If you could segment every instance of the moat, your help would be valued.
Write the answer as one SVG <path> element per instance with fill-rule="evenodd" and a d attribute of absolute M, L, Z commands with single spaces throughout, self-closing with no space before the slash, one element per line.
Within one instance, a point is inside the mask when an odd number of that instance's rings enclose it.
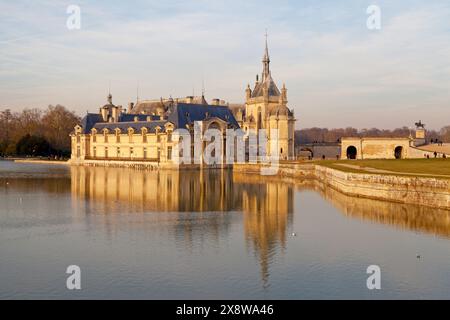
<path fill-rule="evenodd" d="M 450 211 L 346 196 L 317 182 L 309 181 L 293 184 L 274 177 L 265 177 L 228 170 L 182 171 L 142 171 L 129 169 L 17 163 L 0 160 L 0 299 L 32 298 L 53 299 L 59 298 L 190 299 L 245 299 L 360 298 L 364 299 L 401 298 L 447 298 L 450 291 Z M 66 287 L 66 267 L 77 264 L 82 270 L 82 291 L 69 291 Z M 382 290 L 368 290 L 366 285 L 368 265 L 380 265 Z"/>

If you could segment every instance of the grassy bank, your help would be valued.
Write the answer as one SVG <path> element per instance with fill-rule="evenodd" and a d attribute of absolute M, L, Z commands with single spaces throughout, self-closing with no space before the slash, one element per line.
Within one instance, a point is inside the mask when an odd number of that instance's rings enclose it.
<path fill-rule="evenodd" d="M 437 159 L 412 159 L 390 160 L 327 160 L 314 162 L 317 164 L 344 171 L 349 172 L 361 173 L 361 172 L 393 174 L 437 177 L 448 176 L 450 179 L 450 159 L 444 159 L 441 158 Z"/>

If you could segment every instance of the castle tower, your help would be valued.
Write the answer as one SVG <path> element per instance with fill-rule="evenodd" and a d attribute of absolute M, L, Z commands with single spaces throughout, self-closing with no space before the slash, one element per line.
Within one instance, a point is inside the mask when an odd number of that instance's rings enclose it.
<path fill-rule="evenodd" d="M 295 158 L 294 149 L 294 133 L 295 119 L 293 113 L 287 106 L 287 90 L 284 84 L 281 93 L 272 77 L 270 69 L 270 58 L 266 33 L 264 53 L 262 61 L 263 67 L 260 82 L 258 76 L 253 90 L 248 86 L 245 93 L 246 98 L 245 109 L 245 120 L 242 127 L 245 132 L 251 131 L 257 135 L 259 129 L 265 129 L 268 137 L 266 148 L 267 152 L 271 155 L 279 154 L 280 159 L 291 159 Z"/>

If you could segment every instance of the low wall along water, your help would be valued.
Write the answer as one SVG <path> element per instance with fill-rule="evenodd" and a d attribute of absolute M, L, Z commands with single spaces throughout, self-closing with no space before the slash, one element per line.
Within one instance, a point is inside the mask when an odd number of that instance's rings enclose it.
<path fill-rule="evenodd" d="M 280 164 L 278 175 L 299 182 L 303 179 L 316 179 L 334 189 L 347 195 L 401 203 L 421 205 L 450 210 L 450 180 L 424 177 L 403 176 L 363 173 L 356 173 L 346 172 L 318 165 L 308 164 Z M 237 171 L 254 172 L 259 172 L 260 165 L 235 165 L 233 169 Z"/>

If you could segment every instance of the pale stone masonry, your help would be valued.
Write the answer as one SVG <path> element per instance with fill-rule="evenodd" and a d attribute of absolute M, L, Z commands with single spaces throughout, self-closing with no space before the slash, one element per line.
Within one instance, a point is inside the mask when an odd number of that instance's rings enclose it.
<path fill-rule="evenodd" d="M 287 106 L 287 90 L 285 85 L 280 92 L 273 80 L 269 68 L 270 62 L 266 40 L 261 81 L 257 80 L 254 90 L 247 88 L 245 105 L 235 104 L 231 105 L 220 99 L 213 99 L 209 105 L 204 96 L 199 97 L 189 96 L 185 98 L 150 100 L 141 100 L 137 99 L 136 103 L 129 103 L 127 110 L 113 103 L 111 94 L 108 95 L 107 102 L 97 113 L 88 113 L 76 127 L 71 135 L 72 152 L 71 163 L 78 165 L 92 165 L 142 167 L 181 167 L 174 160 L 175 143 L 171 137 L 176 129 L 187 129 L 193 136 L 195 124 L 200 126 L 202 135 L 209 129 L 218 129 L 222 134 L 222 140 L 225 145 L 227 129 L 242 129 L 247 137 L 252 134 L 257 134 L 260 129 L 265 129 L 267 140 L 258 141 L 259 145 L 264 144 L 265 155 L 277 156 L 281 159 L 294 159 L 294 129 L 295 119 L 293 113 Z M 226 149 L 222 147 L 222 157 L 225 157 Z M 203 144 L 201 153 L 207 145 Z M 248 145 L 246 151 L 248 157 Z"/>

